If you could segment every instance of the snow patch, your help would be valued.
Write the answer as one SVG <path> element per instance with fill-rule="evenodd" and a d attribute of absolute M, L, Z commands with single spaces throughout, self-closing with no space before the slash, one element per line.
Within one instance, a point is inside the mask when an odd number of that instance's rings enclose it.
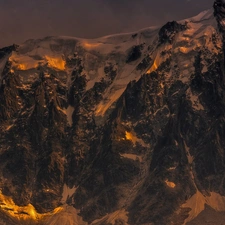
<path fill-rule="evenodd" d="M 111 89 L 112 92 L 114 92 L 110 95 L 109 95 L 102 101 L 100 103 L 97 107 L 95 113 L 96 116 L 104 116 L 105 113 L 117 99 L 121 96 L 124 91 L 126 87 L 121 87 L 123 88 L 118 88 L 118 89 L 114 91 Z"/>
<path fill-rule="evenodd" d="M 105 74 L 104 73 L 104 67 L 100 67 L 96 70 L 98 71 L 88 71 L 90 72 L 86 75 L 88 75 L 90 79 L 88 79 L 88 81 L 86 85 L 86 91 L 87 91 L 92 88 L 93 88 L 95 83 L 98 82 L 100 82 L 103 77 L 104 79 Z"/>
<path fill-rule="evenodd" d="M 74 186 L 74 187 L 70 189 L 66 184 L 64 184 L 63 189 L 62 197 L 61 202 L 63 204 L 65 204 L 68 198 L 72 197 L 76 191 L 77 188 Z"/>
<path fill-rule="evenodd" d="M 104 224 L 110 224 L 114 225 L 118 224 L 118 221 L 122 221 L 120 223 L 124 225 L 129 225 L 128 222 L 128 213 L 125 209 L 121 209 L 121 210 L 116 211 L 108 215 L 107 215 L 100 219 L 98 219 L 92 222 L 91 225 L 100 224 L 98 223 L 104 222 Z"/>
<path fill-rule="evenodd" d="M 46 221 L 44 224 L 45 225 L 88 225 L 88 223 L 83 221 L 82 217 L 79 216 L 79 211 L 77 210 L 73 207 L 72 206 L 64 205 L 62 211 L 54 215 L 47 220 Z"/>
<path fill-rule="evenodd" d="M 191 165 L 194 159 L 193 155 L 192 157 L 190 153 L 190 148 L 187 146 L 185 141 L 184 140 L 184 145 L 187 157 L 189 165 L 190 164 Z"/>
<path fill-rule="evenodd" d="M 136 155 L 137 154 L 133 154 L 123 153 L 125 154 L 120 154 L 121 157 L 122 155 L 122 157 L 130 159 L 136 161 L 137 159 L 140 163 L 141 162 L 143 161 L 142 156 Z"/>
<path fill-rule="evenodd" d="M 199 215 L 205 208 L 205 204 L 209 206 L 215 210 L 220 212 L 225 211 L 225 196 L 222 196 L 217 193 L 213 192 L 210 193 L 210 196 L 204 196 L 201 192 L 197 191 L 197 193 L 190 198 L 186 203 L 182 205 L 182 208 L 190 208 L 191 210 L 189 213 L 189 217 L 186 219 L 184 224 L 187 224 L 185 223 L 189 222 Z"/>
<path fill-rule="evenodd" d="M 72 118 L 73 113 L 75 109 L 74 110 L 74 106 L 73 108 L 70 104 L 69 106 L 66 110 L 67 120 L 70 126 L 72 126 L 73 121 Z"/>

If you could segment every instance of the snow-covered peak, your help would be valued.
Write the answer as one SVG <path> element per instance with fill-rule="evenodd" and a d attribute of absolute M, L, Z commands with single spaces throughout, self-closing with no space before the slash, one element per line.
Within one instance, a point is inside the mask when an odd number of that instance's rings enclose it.
<path fill-rule="evenodd" d="M 32 83 L 37 77 L 40 67 L 48 72 L 55 75 L 70 88 L 71 80 L 71 74 L 78 69 L 77 61 L 80 60 L 80 65 L 83 68 L 80 75 L 85 76 L 87 81 L 86 86 L 87 91 L 93 88 L 95 84 L 105 80 L 108 84 L 107 88 L 101 93 L 103 98 L 96 108 L 96 116 L 103 116 L 106 112 L 121 95 L 130 81 L 137 80 L 145 73 L 149 74 L 159 69 L 161 64 L 165 62 L 173 54 L 174 65 L 183 73 L 177 77 L 184 82 L 187 82 L 191 73 L 193 72 L 193 62 L 195 55 L 190 53 L 206 46 L 212 51 L 219 51 L 216 47 L 212 45 L 211 38 L 216 33 L 217 23 L 213 15 L 213 10 L 207 10 L 194 17 L 177 22 L 173 21 L 168 23 L 161 28 L 157 27 L 151 27 L 140 30 L 138 32 L 110 35 L 94 39 L 85 39 L 65 36 L 57 37 L 52 36 L 39 39 L 26 40 L 17 50 L 13 52 L 9 58 L 11 65 L 11 71 L 21 76 L 23 80 Z M 107 77 L 110 69 L 110 74 L 114 74 L 111 82 Z M 168 73 L 168 78 L 173 79 L 174 74 Z"/>

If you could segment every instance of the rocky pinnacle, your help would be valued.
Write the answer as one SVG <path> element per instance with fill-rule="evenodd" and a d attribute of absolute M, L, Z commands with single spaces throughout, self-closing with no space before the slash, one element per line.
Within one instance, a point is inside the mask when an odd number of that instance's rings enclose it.
<path fill-rule="evenodd" d="M 213 8 L 214 6 L 214 16 L 216 17 L 218 24 L 220 30 L 223 31 L 224 31 L 225 27 L 225 4 L 223 0 L 216 0 L 214 3 Z"/>

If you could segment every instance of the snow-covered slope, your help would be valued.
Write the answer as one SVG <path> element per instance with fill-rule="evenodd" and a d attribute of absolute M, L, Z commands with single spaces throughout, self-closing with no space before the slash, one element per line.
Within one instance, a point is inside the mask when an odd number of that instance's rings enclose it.
<path fill-rule="evenodd" d="M 136 70 L 137 65 L 146 57 L 151 56 L 147 47 L 154 45 L 157 35 L 157 29 L 153 28 L 149 28 L 133 35 L 132 33 L 104 37 L 93 40 L 89 40 L 66 37 L 49 37 L 38 40 L 31 40 L 27 41 L 18 48 L 17 52 L 13 52 L 9 59 L 12 64 L 12 72 L 20 75 L 24 82 L 31 82 L 38 77 L 38 67 L 46 67 L 46 70 L 50 73 L 55 73 L 64 83 L 66 79 L 68 87 L 71 82 L 71 73 L 76 65 L 73 65 L 75 54 L 82 60 L 82 66 L 84 67 L 82 74 L 86 76 L 87 81 L 86 90 L 93 88 L 95 82 L 99 82 L 106 77 L 106 71 L 108 67 L 114 75 L 115 79 L 107 88 L 103 94 L 103 100 L 96 108 L 96 115 L 103 115 L 106 111 L 119 97 L 125 89 L 128 83 L 133 80 L 139 79 L 141 75 L 140 71 Z M 128 58 L 133 46 L 139 46 L 141 52 L 141 56 L 137 55 L 132 57 L 138 57 L 131 63 L 127 64 L 126 61 Z"/>
<path fill-rule="evenodd" d="M 32 83 L 37 78 L 38 74 L 38 68 L 45 67 L 48 72 L 56 74 L 64 82 L 69 86 L 71 82 L 71 73 L 76 65 L 73 65 L 74 54 L 81 58 L 83 69 L 82 74 L 86 76 L 87 81 L 86 90 L 93 88 L 95 82 L 99 82 L 106 77 L 106 69 L 110 68 L 115 77 L 112 83 L 108 86 L 104 92 L 102 101 L 97 105 L 95 114 L 102 117 L 108 109 L 121 95 L 130 81 L 139 79 L 142 74 L 147 73 L 149 74 L 154 71 L 173 54 L 174 66 L 177 66 L 177 70 L 182 71 L 177 78 L 185 82 L 189 82 L 189 76 L 193 71 L 194 68 L 190 62 L 193 62 L 195 56 L 194 51 L 206 45 L 210 52 L 218 52 L 217 46 L 214 46 L 211 40 L 212 35 L 216 33 L 217 23 L 213 15 L 212 9 L 201 13 L 198 16 L 178 22 L 187 28 L 184 31 L 177 34 L 173 43 L 168 43 L 165 45 L 157 46 L 159 28 L 150 28 L 144 29 L 136 33 L 123 34 L 108 36 L 92 40 L 67 37 L 48 37 L 36 40 L 27 40 L 24 44 L 20 45 L 16 52 L 13 52 L 9 58 L 11 65 L 11 72 L 20 75 L 24 82 Z M 136 50 L 140 49 L 140 53 L 133 53 L 134 58 L 128 63 L 125 62 L 128 60 L 134 46 L 138 46 Z M 149 63 L 143 69 L 139 70 L 137 65 L 141 65 L 147 62 Z M 168 74 L 168 80 L 174 77 L 174 74 Z M 1 65 L 6 63 L 4 58 Z M 165 55 L 160 54 L 165 51 Z M 216 44 L 221 46 L 221 43 Z"/>

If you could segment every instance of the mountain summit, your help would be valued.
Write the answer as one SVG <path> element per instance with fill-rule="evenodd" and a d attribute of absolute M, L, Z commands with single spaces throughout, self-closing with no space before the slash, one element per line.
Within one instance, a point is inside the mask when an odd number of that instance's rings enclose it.
<path fill-rule="evenodd" d="M 207 220 L 217 225 L 225 221 L 225 95 L 224 22 L 225 10 L 223 0 L 214 2 L 214 10 L 207 10 L 192 18 L 180 21 L 171 21 L 161 27 L 151 27 L 132 33 L 113 35 L 91 40 L 68 37 L 46 37 L 42 39 L 29 40 L 19 46 L 15 45 L 0 49 L 0 209 L 2 224 L 79 225 L 196 225 L 205 225 Z"/>

